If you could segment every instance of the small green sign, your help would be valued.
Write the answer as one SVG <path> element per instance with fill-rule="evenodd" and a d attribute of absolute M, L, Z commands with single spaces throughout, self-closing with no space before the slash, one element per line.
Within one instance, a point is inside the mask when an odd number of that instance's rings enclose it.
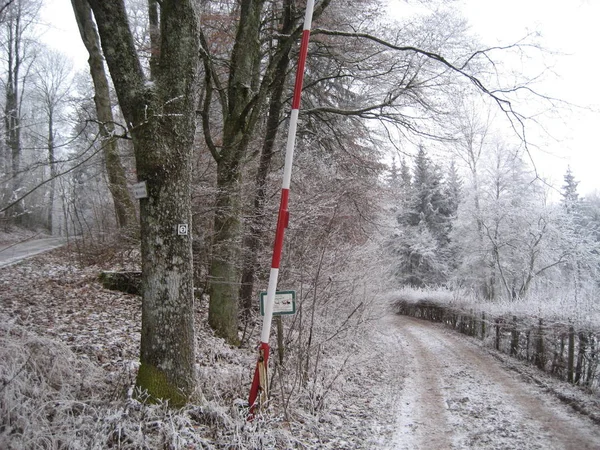
<path fill-rule="evenodd" d="M 296 291 L 288 290 L 290 291 L 276 291 L 274 299 L 273 315 L 284 315 L 295 314 L 296 310 Z M 265 303 L 267 295 L 267 292 L 260 292 L 260 312 L 263 317 L 265 314 Z"/>

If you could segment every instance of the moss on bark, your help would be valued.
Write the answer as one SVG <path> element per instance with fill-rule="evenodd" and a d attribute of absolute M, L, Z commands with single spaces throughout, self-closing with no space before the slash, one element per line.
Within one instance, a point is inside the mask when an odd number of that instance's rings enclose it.
<path fill-rule="evenodd" d="M 186 395 L 182 393 L 180 389 L 169 381 L 165 373 L 159 369 L 147 363 L 142 363 L 139 369 L 136 381 L 136 385 L 148 396 L 146 400 L 155 403 L 161 401 L 168 401 L 169 405 L 173 407 L 180 407 L 185 405 L 189 399 Z"/>

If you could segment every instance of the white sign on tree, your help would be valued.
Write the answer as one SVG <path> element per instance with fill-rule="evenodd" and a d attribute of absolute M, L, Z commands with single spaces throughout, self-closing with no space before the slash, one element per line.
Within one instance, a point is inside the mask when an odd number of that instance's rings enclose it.
<path fill-rule="evenodd" d="M 146 181 L 142 181 L 133 185 L 134 198 L 138 199 L 148 198 L 147 190 Z"/>

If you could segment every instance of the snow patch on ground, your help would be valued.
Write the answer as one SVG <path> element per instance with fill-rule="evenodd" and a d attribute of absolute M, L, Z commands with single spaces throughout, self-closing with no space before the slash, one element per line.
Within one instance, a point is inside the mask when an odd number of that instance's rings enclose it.
<path fill-rule="evenodd" d="M 404 337 L 406 344 L 403 348 L 412 378 L 403 391 L 402 405 L 407 405 L 401 411 L 398 432 L 394 439 L 395 448 L 412 448 L 419 449 L 436 448 L 469 449 L 600 449 L 600 427 L 588 417 L 578 414 L 539 386 L 526 382 L 521 375 L 507 369 L 504 364 L 472 340 L 451 332 L 438 325 L 412 318 L 398 316 L 394 319 L 399 335 Z M 557 389 L 567 388 L 562 382 L 554 381 Z"/>

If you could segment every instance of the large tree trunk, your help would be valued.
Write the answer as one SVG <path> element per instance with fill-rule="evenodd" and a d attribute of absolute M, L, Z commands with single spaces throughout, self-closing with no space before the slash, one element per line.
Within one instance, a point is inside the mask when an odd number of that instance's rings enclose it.
<path fill-rule="evenodd" d="M 145 79 L 139 60 L 135 55 L 134 43 L 128 24 L 123 0 L 90 0 L 100 35 L 102 46 L 122 110 L 133 139 L 138 179 L 147 183 L 148 197 L 140 201 L 142 268 L 142 307 L 141 364 L 136 383 L 154 398 L 168 399 L 174 405 L 183 404 L 193 395 L 196 387 L 193 311 L 193 277 L 191 235 L 178 233 L 178 225 L 185 224 L 191 229 L 191 187 L 192 147 L 195 129 L 197 67 L 199 47 L 198 42 L 197 16 L 191 1 L 183 0 L 164 0 L 160 2 L 160 52 L 150 80 Z"/>
<path fill-rule="evenodd" d="M 239 162 L 221 159 L 217 167 L 217 182 L 218 188 L 214 226 L 214 231 L 210 269 L 210 278 L 209 293 L 210 297 L 209 310 L 209 323 L 218 336 L 222 337 L 235 346 L 239 343 L 238 330 L 238 302 L 240 275 L 241 220 L 241 203 L 240 184 L 241 176 Z"/>
<path fill-rule="evenodd" d="M 99 125 L 99 130 L 102 142 L 109 187 L 113 200 L 118 227 L 124 228 L 133 222 L 135 218 L 135 207 L 128 191 L 125 171 L 120 158 L 117 139 L 114 135 L 115 129 L 111 106 L 109 86 L 102 55 L 98 33 L 93 19 L 91 10 L 86 1 L 78 0 L 72 0 L 73 7 L 83 42 L 89 54 L 88 63 L 95 90 L 94 98 Z"/>

